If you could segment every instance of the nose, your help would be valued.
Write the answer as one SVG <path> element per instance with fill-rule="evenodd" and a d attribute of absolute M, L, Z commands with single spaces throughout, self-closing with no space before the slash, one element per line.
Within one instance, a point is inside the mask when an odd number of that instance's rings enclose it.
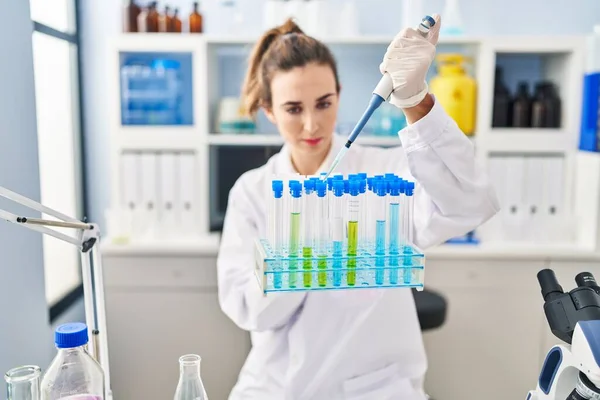
<path fill-rule="evenodd" d="M 311 136 L 317 133 L 319 127 L 318 118 L 314 113 L 309 112 L 305 115 L 303 123 L 304 123 L 304 131 Z"/>

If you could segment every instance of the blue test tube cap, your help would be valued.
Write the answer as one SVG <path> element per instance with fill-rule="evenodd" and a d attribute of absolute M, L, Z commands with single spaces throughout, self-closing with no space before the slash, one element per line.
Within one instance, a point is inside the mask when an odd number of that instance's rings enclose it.
<path fill-rule="evenodd" d="M 349 193 L 349 186 L 350 180 L 343 180 L 342 183 L 343 181 L 344 189 L 344 193 Z"/>
<path fill-rule="evenodd" d="M 343 175 L 339 174 L 338 175 L 334 175 L 333 178 L 333 180 L 342 180 L 344 179 Z"/>
<path fill-rule="evenodd" d="M 358 196 L 360 192 L 360 181 L 356 179 L 354 179 L 349 181 L 349 192 L 351 196 Z"/>
<path fill-rule="evenodd" d="M 383 197 L 387 195 L 386 185 L 385 181 L 381 180 L 376 180 L 374 184 L 374 190 L 377 195 L 381 197 Z"/>
<path fill-rule="evenodd" d="M 367 189 L 367 183 L 366 179 L 362 179 L 362 178 L 359 180 L 360 184 L 360 188 L 359 186 L 360 193 L 365 193 Z"/>
<path fill-rule="evenodd" d="M 295 198 L 300 198 L 302 195 L 302 186 L 299 181 L 290 181 L 289 184 L 290 190 L 290 194 Z"/>
<path fill-rule="evenodd" d="M 349 174 L 348 177 L 349 182 L 351 180 L 353 180 L 358 179 L 358 175 L 356 174 Z"/>
<path fill-rule="evenodd" d="M 392 173 L 386 173 L 384 177 L 387 179 L 391 179 L 396 178 L 396 175 Z"/>
<path fill-rule="evenodd" d="M 367 173 L 360 173 L 357 175 L 361 178 L 359 179 L 366 180 L 367 178 Z"/>
<path fill-rule="evenodd" d="M 389 181 L 390 193 L 391 196 L 399 196 L 400 194 L 400 182 L 396 179 L 394 179 Z"/>
<path fill-rule="evenodd" d="M 405 193 L 405 189 L 407 181 L 403 180 L 402 178 L 398 178 L 399 185 L 399 189 L 401 194 Z"/>
<path fill-rule="evenodd" d="M 368 177 L 367 180 L 367 186 L 369 191 L 370 189 L 370 191 L 374 189 L 373 183 L 374 179 L 374 177 Z"/>
<path fill-rule="evenodd" d="M 316 190 L 318 198 L 319 197 L 325 197 L 327 192 L 327 184 L 325 181 L 319 180 L 315 183 L 316 187 Z"/>
<path fill-rule="evenodd" d="M 315 189 L 315 181 L 310 179 L 308 179 L 304 181 L 304 187 L 306 194 L 311 194 Z"/>
<path fill-rule="evenodd" d="M 344 193 L 344 181 L 338 180 L 334 180 L 333 185 L 333 192 L 336 197 L 341 197 Z"/>
<path fill-rule="evenodd" d="M 328 190 L 332 190 L 333 188 L 333 181 L 334 181 L 333 177 L 328 177 L 327 180 L 327 188 Z"/>
<path fill-rule="evenodd" d="M 412 196 L 414 193 L 415 183 L 413 182 L 406 182 L 405 189 L 405 194 L 408 196 Z"/>
<path fill-rule="evenodd" d="M 273 180 L 272 183 L 272 188 L 274 195 L 275 198 L 281 198 L 283 195 L 283 191 L 284 187 L 283 182 L 282 180 Z"/>

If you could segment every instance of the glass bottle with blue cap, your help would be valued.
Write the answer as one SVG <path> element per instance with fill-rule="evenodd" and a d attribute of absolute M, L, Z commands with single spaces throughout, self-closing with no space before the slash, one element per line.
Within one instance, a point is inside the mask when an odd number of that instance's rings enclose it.
<path fill-rule="evenodd" d="M 55 342 L 58 352 L 44 376 L 41 385 L 41 400 L 104 400 L 104 374 L 100 364 L 87 352 L 88 336 L 88 329 L 84 323 L 67 323 L 59 326 L 55 332 Z"/>

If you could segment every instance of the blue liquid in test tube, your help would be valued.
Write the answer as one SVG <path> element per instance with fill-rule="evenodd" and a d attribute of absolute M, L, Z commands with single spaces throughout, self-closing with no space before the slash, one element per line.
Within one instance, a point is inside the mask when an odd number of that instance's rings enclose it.
<path fill-rule="evenodd" d="M 283 216 L 282 214 L 283 210 L 283 181 L 279 180 L 274 180 L 272 183 L 272 188 L 274 197 L 272 211 L 274 215 L 271 220 L 273 232 L 274 232 L 274 239 L 273 250 L 276 261 L 274 264 L 274 287 L 279 290 L 282 286 L 282 273 L 276 271 L 281 271 L 283 268 L 282 264 L 283 242 L 283 233 L 281 221 Z"/>
<path fill-rule="evenodd" d="M 399 259 L 398 255 L 400 254 L 399 237 L 400 223 L 400 207 L 399 203 L 400 199 L 399 193 L 400 185 L 399 181 L 395 178 L 391 177 L 388 181 L 388 185 L 390 189 L 389 216 L 389 239 L 390 267 L 390 284 L 394 285 L 398 284 L 399 264 Z"/>
<path fill-rule="evenodd" d="M 403 203 L 404 207 L 403 236 L 404 246 L 403 253 L 405 254 L 404 261 L 405 270 L 404 275 L 404 280 L 405 284 L 410 284 L 412 279 L 411 257 L 409 256 L 412 252 L 412 247 L 413 239 L 412 235 L 413 229 L 414 186 L 414 182 L 404 182 L 404 190 L 405 198 Z"/>
<path fill-rule="evenodd" d="M 383 285 L 384 281 L 385 263 L 386 228 L 385 214 L 386 190 L 385 182 L 379 180 L 374 183 L 375 195 L 374 201 L 375 201 L 373 211 L 375 215 L 375 256 L 376 254 L 375 264 L 376 268 L 375 273 L 375 280 L 377 285 Z"/>

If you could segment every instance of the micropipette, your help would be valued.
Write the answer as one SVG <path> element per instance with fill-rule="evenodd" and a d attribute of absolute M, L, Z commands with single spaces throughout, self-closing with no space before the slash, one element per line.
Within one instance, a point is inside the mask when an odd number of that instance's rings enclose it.
<path fill-rule="evenodd" d="M 326 180 L 335 169 L 375 111 L 382 103 L 388 99 L 393 91 L 393 82 L 391 76 L 387 73 L 385 73 L 375 88 L 369 104 L 358 122 L 351 132 L 345 145 L 338 153 L 326 175 L 321 175 L 322 179 Z M 417 30 L 422 36 L 426 36 L 435 24 L 435 20 L 429 16 L 425 16 L 419 25 Z"/>

